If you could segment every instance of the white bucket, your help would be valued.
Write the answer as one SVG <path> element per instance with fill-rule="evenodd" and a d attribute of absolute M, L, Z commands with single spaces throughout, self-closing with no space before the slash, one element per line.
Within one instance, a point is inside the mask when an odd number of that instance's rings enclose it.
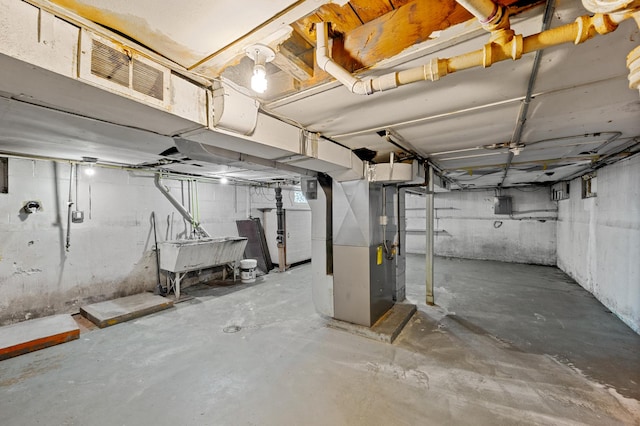
<path fill-rule="evenodd" d="M 255 270 L 257 266 L 257 260 L 253 259 L 244 259 L 240 261 L 240 271 L 241 269 L 240 277 L 242 283 L 251 283 L 255 282 L 256 274 Z"/>

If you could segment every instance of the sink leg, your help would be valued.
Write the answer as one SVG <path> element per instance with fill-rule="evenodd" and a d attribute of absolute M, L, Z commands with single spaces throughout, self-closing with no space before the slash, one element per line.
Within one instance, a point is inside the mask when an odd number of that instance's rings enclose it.
<path fill-rule="evenodd" d="M 175 285 L 174 290 L 176 301 L 177 302 L 180 298 L 180 282 L 182 277 L 180 272 L 176 272 L 175 279 Z"/>

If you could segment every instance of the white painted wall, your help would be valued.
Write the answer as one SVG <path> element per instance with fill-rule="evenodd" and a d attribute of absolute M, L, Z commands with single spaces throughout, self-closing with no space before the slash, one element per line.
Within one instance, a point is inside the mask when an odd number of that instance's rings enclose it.
<path fill-rule="evenodd" d="M 302 262 L 311 259 L 311 211 L 307 202 L 296 202 L 294 194 L 298 189 L 283 188 L 283 207 L 286 211 L 285 218 L 286 222 L 287 264 Z M 276 238 L 277 234 L 277 223 L 275 193 L 274 188 L 263 188 L 253 187 L 251 191 L 251 198 L 252 216 L 260 218 L 264 228 L 271 259 L 274 264 L 279 264 Z M 273 209 L 269 211 L 262 211 L 258 209 Z"/>
<path fill-rule="evenodd" d="M 558 267 L 567 273 L 612 311 L 635 331 L 640 334 L 640 155 L 597 170 L 597 197 L 585 199 L 581 199 L 581 179 L 574 179 L 570 184 L 570 200 L 559 201 L 559 220 L 557 224 L 558 246 Z"/>
<path fill-rule="evenodd" d="M 435 196 L 436 219 L 435 254 L 442 256 L 549 265 L 556 265 L 556 227 L 554 219 L 543 221 L 532 218 L 555 218 L 556 203 L 550 200 L 549 190 L 545 187 L 526 187 L 528 188 L 502 190 L 502 195 L 512 196 L 514 219 L 506 215 L 494 215 L 494 190 L 438 192 Z M 425 197 L 409 194 L 406 198 L 406 221 L 407 233 L 406 252 L 411 253 L 425 253 Z"/>
<path fill-rule="evenodd" d="M 150 217 L 154 210 L 157 218 L 157 233 L 159 241 L 184 237 L 190 228 L 154 185 L 152 176 L 120 170 L 97 168 L 97 173 L 91 179 L 80 173 L 79 178 L 79 209 L 85 211 L 85 223 L 71 225 L 71 250 L 65 251 L 66 220 L 69 183 L 69 165 L 62 163 L 9 159 L 9 194 L 0 194 L 0 307 L 0 324 L 56 313 L 77 311 L 81 304 L 151 290 L 155 287 L 156 279 L 154 240 Z M 212 236 L 237 236 L 235 220 L 248 217 L 248 187 L 200 182 L 197 187 L 201 222 Z M 29 215 L 19 214 L 24 201 L 37 200 L 42 203 L 42 211 Z M 167 179 L 163 181 L 180 200 L 186 183 Z M 91 212 L 89 216 L 89 186 L 91 190 Z"/>

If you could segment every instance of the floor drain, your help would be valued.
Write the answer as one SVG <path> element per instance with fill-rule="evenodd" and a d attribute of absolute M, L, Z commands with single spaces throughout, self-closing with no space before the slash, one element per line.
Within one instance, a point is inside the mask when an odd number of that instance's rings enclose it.
<path fill-rule="evenodd" d="M 223 332 L 226 333 L 235 333 L 241 330 L 241 327 L 236 325 L 233 325 L 223 328 Z"/>

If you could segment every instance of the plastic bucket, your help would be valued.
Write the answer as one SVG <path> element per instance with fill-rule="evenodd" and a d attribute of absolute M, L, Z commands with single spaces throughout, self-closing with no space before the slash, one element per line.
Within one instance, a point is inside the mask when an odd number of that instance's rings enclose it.
<path fill-rule="evenodd" d="M 256 274 L 255 270 L 257 266 L 257 260 L 253 259 L 244 259 L 240 261 L 240 277 L 242 283 L 251 283 L 255 282 Z"/>

